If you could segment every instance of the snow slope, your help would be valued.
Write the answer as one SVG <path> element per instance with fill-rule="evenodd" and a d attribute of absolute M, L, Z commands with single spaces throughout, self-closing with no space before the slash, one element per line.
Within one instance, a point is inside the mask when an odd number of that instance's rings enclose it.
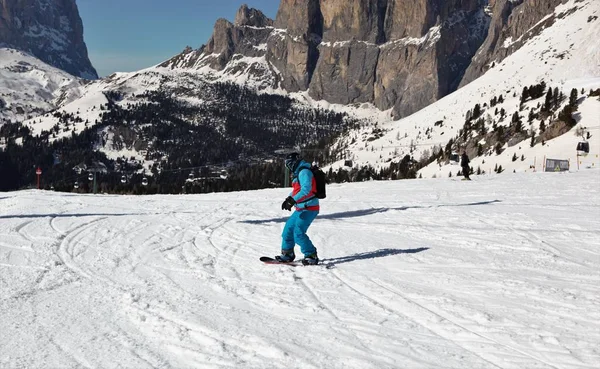
<path fill-rule="evenodd" d="M 479 166 L 486 171 L 498 164 L 509 170 L 526 171 L 536 162 L 537 170 L 541 170 L 544 155 L 558 159 L 571 159 L 572 163 L 576 163 L 576 143 L 581 140 L 573 135 L 578 127 L 589 127 L 592 133 L 591 148 L 594 156 L 600 154 L 600 101 L 596 98 L 585 98 L 591 88 L 600 88 L 600 45 L 598 39 L 600 25 L 600 2 L 595 0 L 571 0 L 556 8 L 554 15 L 556 19 L 554 24 L 529 40 L 523 47 L 510 56 L 498 63 L 480 78 L 437 102 L 408 117 L 397 121 L 381 120 L 378 128 L 385 130 L 385 134 L 379 137 L 372 133 L 374 127 L 366 127 L 352 133 L 340 142 L 341 146 L 347 145 L 348 157 L 359 165 L 370 165 L 376 168 L 388 167 L 390 161 L 398 162 L 408 153 L 418 161 L 426 151 L 431 153 L 435 146 L 445 146 L 450 138 L 454 138 L 463 126 L 467 111 L 472 110 L 476 104 L 490 104 L 491 98 L 503 95 L 504 102 L 493 108 L 484 108 L 483 117 L 491 116 L 486 128 L 491 131 L 491 122 L 499 119 L 495 114 L 495 108 L 505 108 L 508 118 L 497 124 L 508 126 L 512 114 L 519 109 L 521 93 L 524 87 L 545 81 L 549 87 L 558 87 L 568 97 L 572 88 L 586 90 L 578 118 L 579 122 L 574 129 L 563 136 L 530 149 L 528 140 L 498 155 L 477 158 L 470 163 L 475 169 Z M 543 98 L 527 102 L 524 111 L 520 112 L 526 130 L 532 130 L 539 136 L 539 119 L 535 119 L 530 126 L 527 121 L 529 110 L 544 102 Z M 450 171 L 455 175 L 456 169 L 449 164 L 440 166 L 435 163 L 420 171 L 423 176 L 447 176 Z M 526 156 L 526 161 L 511 162 L 514 153 Z M 343 167 L 344 159 L 333 165 L 334 169 Z M 434 124 L 441 121 L 442 127 Z M 599 166 L 600 160 L 596 160 L 595 165 Z"/>
<path fill-rule="evenodd" d="M 282 226 L 289 213 L 279 210 L 279 200 L 287 196 L 286 188 L 250 192 L 185 196 L 140 196 L 84 195 L 31 191 L 0 194 L 0 367 L 81 367 L 326 368 L 597 368 L 600 361 L 600 170 L 571 173 L 504 174 L 485 177 L 470 183 L 444 178 L 331 185 L 321 213 L 309 233 L 326 265 L 313 267 L 263 266 L 257 256 L 277 254 Z"/>
<path fill-rule="evenodd" d="M 63 71 L 51 66 L 28 54 L 17 50 L 6 48 L 0 48 L 0 101 L 0 120 L 21 121 L 30 116 L 37 116 L 54 109 L 59 105 L 72 101 L 79 96 L 79 90 L 83 84 L 81 80 Z"/>

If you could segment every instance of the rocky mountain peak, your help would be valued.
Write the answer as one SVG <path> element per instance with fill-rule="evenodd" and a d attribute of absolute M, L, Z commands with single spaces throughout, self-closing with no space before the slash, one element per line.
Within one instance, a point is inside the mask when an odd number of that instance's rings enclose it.
<path fill-rule="evenodd" d="M 264 27 L 269 27 L 273 26 L 273 21 L 267 17 L 259 10 L 252 8 L 250 8 L 245 4 L 241 6 L 236 15 L 234 23 L 235 26 L 241 26 Z"/>
<path fill-rule="evenodd" d="M 12 48 L 26 52 L 53 66 L 76 76 L 88 79 L 96 79 L 98 76 L 89 59 L 86 45 L 83 38 L 83 24 L 75 0 L 0 0 L 0 45 Z"/>

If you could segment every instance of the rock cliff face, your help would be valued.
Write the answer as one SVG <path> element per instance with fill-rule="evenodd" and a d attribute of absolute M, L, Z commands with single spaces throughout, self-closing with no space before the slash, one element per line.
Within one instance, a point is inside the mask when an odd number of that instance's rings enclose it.
<path fill-rule="evenodd" d="M 522 36 L 553 10 L 562 0 L 486 0 L 282 0 L 275 20 L 270 20 L 259 11 L 244 6 L 239 10 L 234 23 L 221 19 L 216 22 L 213 35 L 206 45 L 195 51 L 190 49 L 164 64 L 165 67 L 210 67 L 216 71 L 238 73 L 245 68 L 259 80 L 259 74 L 268 73 L 269 88 L 282 88 L 289 92 L 306 91 L 315 99 L 344 104 L 371 103 L 383 110 L 392 109 L 394 117 L 406 116 L 432 103 L 457 89 L 461 83 L 466 83 L 484 73 L 490 61 L 505 57 L 519 47 Z M 510 39 L 517 41 L 507 48 L 502 46 Z M 248 68 L 253 63 L 258 67 Z"/>
<path fill-rule="evenodd" d="M 429 0 L 327 0 L 309 2 L 303 1 L 283 0 L 275 23 L 276 29 L 286 29 L 285 42 L 270 42 L 268 50 L 271 60 L 279 60 L 286 56 L 287 66 L 292 66 L 293 74 L 283 76 L 282 87 L 291 91 L 309 89 L 312 98 L 345 104 L 371 102 L 383 110 L 393 108 L 394 115 L 398 117 L 410 114 L 444 96 L 456 88 L 472 57 L 486 37 L 488 20 L 480 0 L 455 1 Z M 295 17 L 287 17 L 288 13 L 300 15 Z M 287 68 L 278 65 L 280 71 Z"/>
<path fill-rule="evenodd" d="M 27 52 L 53 66 L 76 76 L 88 79 L 94 79 L 99 78 L 88 57 L 87 48 L 83 39 L 83 26 L 75 0 L 0 0 L 0 45 Z"/>
<path fill-rule="evenodd" d="M 473 59 L 461 82 L 461 86 L 467 84 L 482 75 L 492 66 L 493 62 L 499 62 L 520 48 L 526 41 L 535 36 L 543 29 L 553 24 L 555 19 L 554 11 L 559 4 L 567 2 L 565 0 L 490 0 L 487 11 L 492 13 L 492 17 L 487 38 Z"/>

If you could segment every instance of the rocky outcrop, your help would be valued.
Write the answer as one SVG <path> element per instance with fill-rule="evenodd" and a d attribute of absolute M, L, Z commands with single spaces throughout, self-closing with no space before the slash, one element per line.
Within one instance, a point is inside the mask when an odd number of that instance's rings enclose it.
<path fill-rule="evenodd" d="M 260 28 L 269 27 L 273 27 L 273 21 L 264 15 L 261 11 L 251 8 L 244 4 L 240 8 L 237 13 L 235 19 L 234 24 L 239 27 L 247 26 Z"/>
<path fill-rule="evenodd" d="M 566 2 L 566 0 L 530 0 L 526 1 L 520 0 L 516 1 L 506 0 L 491 0 L 487 11 L 492 13 L 488 36 L 474 57 L 463 78 L 460 85 L 465 85 L 481 76 L 496 63 L 500 62 L 520 48 L 526 42 L 544 29 L 552 25 L 556 18 L 554 11 L 559 4 Z"/>
<path fill-rule="evenodd" d="M 385 110 L 392 108 L 396 117 L 406 116 L 437 100 L 455 89 L 472 56 L 486 36 L 487 20 L 479 0 L 461 1 L 422 0 L 412 1 L 401 0 L 339 1 L 322 1 L 323 27 L 323 38 L 319 48 L 320 56 L 310 86 L 310 93 L 314 98 L 342 104 L 372 102 L 379 108 Z"/>
<path fill-rule="evenodd" d="M 273 30 L 273 21 L 267 17 L 261 12 L 243 5 L 237 12 L 234 23 L 224 19 L 218 19 L 214 27 L 213 34 L 209 41 L 198 50 L 187 48 L 180 54 L 162 64 L 161 67 L 172 68 L 197 68 L 208 66 L 218 71 L 224 70 L 236 55 L 253 58 L 264 57 L 267 49 L 267 41 Z"/>
<path fill-rule="evenodd" d="M 278 74 L 280 86 L 289 92 L 294 92 L 308 89 L 312 75 L 319 57 L 318 46 L 321 40 L 322 30 L 322 16 L 320 12 L 319 0 L 282 0 L 274 23 L 275 29 L 268 41 L 267 54 L 267 60 L 275 69 Z"/>
<path fill-rule="evenodd" d="M 268 73 L 271 88 L 281 88 L 289 92 L 306 91 L 315 99 L 341 104 L 370 103 L 383 110 L 391 109 L 396 118 L 411 114 L 456 90 L 459 86 L 481 75 L 488 67 L 490 61 L 504 58 L 522 45 L 523 40 L 552 21 L 553 17 L 546 17 L 562 0 L 439 0 L 281 0 L 276 19 L 272 22 L 259 11 L 243 6 L 237 13 L 234 23 L 221 19 L 217 21 L 213 35 L 207 44 L 198 51 L 188 50 L 166 65 L 182 64 L 198 67 L 207 65 L 218 71 L 240 73 L 239 60 L 245 57 L 261 58 L 257 63 L 267 62 L 265 67 L 249 69 L 258 73 Z"/>
<path fill-rule="evenodd" d="M 88 79 L 96 79 L 98 76 L 89 59 L 87 49 L 83 37 L 83 26 L 75 0 L 0 0 L 0 45 L 24 51 L 57 68 L 76 76 Z"/>

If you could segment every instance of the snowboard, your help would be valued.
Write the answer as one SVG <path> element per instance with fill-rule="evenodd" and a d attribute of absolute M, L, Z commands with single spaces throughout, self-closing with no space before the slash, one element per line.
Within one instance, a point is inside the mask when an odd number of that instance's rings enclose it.
<path fill-rule="evenodd" d="M 274 258 L 266 256 L 262 256 L 259 260 L 265 264 L 285 265 L 297 267 L 295 266 L 323 266 L 327 269 L 330 269 L 335 267 L 336 266 L 332 263 L 325 263 L 322 259 L 319 264 L 313 265 L 304 265 L 301 260 L 297 260 L 292 262 L 282 262 L 278 261 Z"/>
<path fill-rule="evenodd" d="M 301 266 L 303 265 L 301 261 L 300 260 L 289 262 L 281 262 L 272 257 L 262 256 L 259 260 L 264 263 L 267 264 L 275 264 L 284 265 L 297 266 Z"/>

